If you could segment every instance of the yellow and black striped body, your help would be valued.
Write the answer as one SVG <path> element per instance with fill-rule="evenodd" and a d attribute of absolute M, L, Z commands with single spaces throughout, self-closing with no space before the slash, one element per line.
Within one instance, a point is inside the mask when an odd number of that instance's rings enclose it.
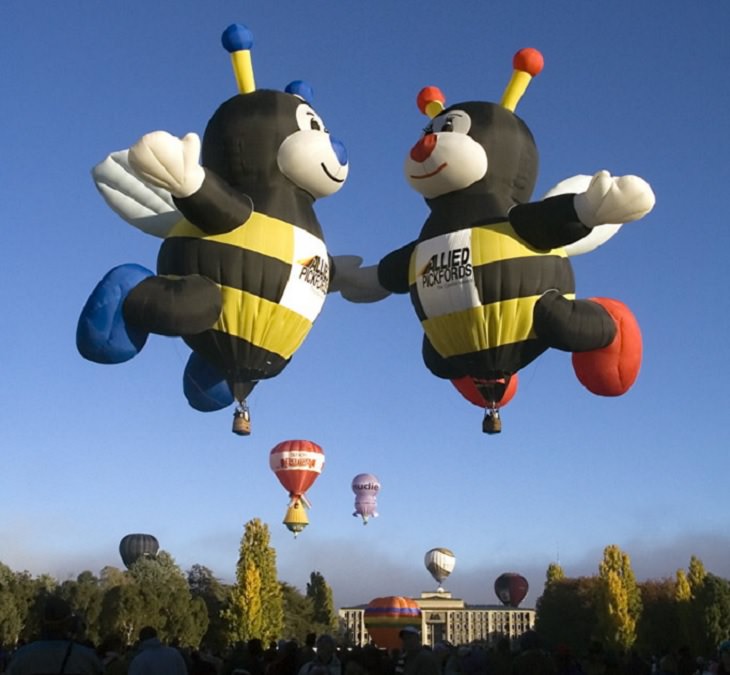
<path fill-rule="evenodd" d="M 222 300 L 222 310 L 216 324 L 202 333 L 182 336 L 188 345 L 225 372 L 229 380 L 254 381 L 277 375 L 304 340 L 323 305 L 329 285 L 329 262 L 326 247 L 321 237 L 293 224 L 254 211 L 244 224 L 222 234 L 208 235 L 185 219 L 180 221 L 172 230 L 162 245 L 158 258 L 158 274 L 168 276 L 203 275 L 219 286 Z"/>
<path fill-rule="evenodd" d="M 450 378 L 468 374 L 475 377 L 491 378 L 515 373 L 547 349 L 548 345 L 538 339 L 533 326 L 533 309 L 540 296 L 549 289 L 556 289 L 570 300 L 575 297 L 573 272 L 564 249 L 537 250 L 518 236 L 508 221 L 449 232 L 418 242 L 409 260 L 409 285 L 411 298 L 428 340 L 441 358 Z"/>

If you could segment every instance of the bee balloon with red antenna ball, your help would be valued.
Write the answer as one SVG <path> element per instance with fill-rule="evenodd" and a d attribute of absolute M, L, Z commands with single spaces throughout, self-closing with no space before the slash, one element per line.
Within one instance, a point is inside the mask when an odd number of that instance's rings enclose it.
<path fill-rule="evenodd" d="M 485 410 L 485 415 L 483 423 L 483 429 L 485 433 L 498 433 L 501 429 L 500 409 L 509 403 L 517 392 L 518 374 L 514 373 L 508 380 L 501 379 L 488 381 L 480 380 L 467 376 L 450 380 L 452 384 L 462 396 L 472 404 Z M 498 393 L 501 397 L 497 398 Z"/>
<path fill-rule="evenodd" d="M 281 91 L 256 88 L 251 60 L 252 34 L 246 26 L 234 23 L 223 32 L 222 44 L 231 55 L 239 93 L 221 104 L 207 124 L 202 142 L 195 132 L 179 138 L 161 130 L 146 134 L 128 150 L 113 153 L 92 171 L 96 186 L 112 209 L 143 232 L 164 238 L 158 254 L 156 274 L 139 265 L 127 264 L 112 269 L 95 288 L 82 311 L 77 328 L 77 348 L 83 357 L 99 363 L 121 363 L 138 355 L 150 333 L 181 337 L 193 351 L 185 369 L 182 388 L 191 407 L 204 412 L 222 409 L 237 401 L 233 431 L 244 436 L 250 432 L 247 396 L 258 382 L 280 374 L 304 340 L 320 312 L 330 284 L 331 262 L 313 206 L 315 200 L 338 192 L 349 174 L 346 147 L 328 133 L 323 121 L 311 105 L 312 88 L 297 80 Z"/>
<path fill-rule="evenodd" d="M 340 287 L 343 296 L 354 301 L 373 301 L 367 290 L 409 293 L 424 332 L 422 354 L 426 366 L 435 376 L 449 380 L 471 377 L 488 405 L 482 427 L 487 434 L 502 430 L 497 408 L 514 375 L 551 347 L 574 354 L 573 367 L 580 381 L 593 393 L 613 396 L 626 392 L 637 376 L 641 360 L 641 336 L 635 318 L 624 304 L 604 298 L 576 299 L 573 271 L 568 256 L 592 250 L 617 230 L 616 225 L 643 218 L 653 207 L 656 199 L 649 184 L 637 175 L 614 177 L 602 170 L 572 191 L 573 182 L 540 201 L 530 201 L 538 170 L 538 149 L 528 126 L 514 111 L 532 78 L 543 70 L 543 57 L 537 50 L 529 48 L 518 51 L 513 60 L 514 71 L 500 102 L 466 101 L 446 106 L 445 97 L 437 87 L 426 87 L 418 94 L 417 105 L 430 121 L 404 162 L 408 184 L 424 198 L 430 212 L 417 238 L 370 267 L 352 266 Z M 607 234 L 595 234 L 612 224 Z"/>
<path fill-rule="evenodd" d="M 296 537 L 309 523 L 306 510 L 311 506 L 304 493 L 312 486 L 323 469 L 325 458 L 322 448 L 314 442 L 306 440 L 289 440 L 278 443 L 271 451 L 269 460 L 270 467 L 277 477 L 282 486 L 289 492 L 290 501 L 283 523 Z"/>

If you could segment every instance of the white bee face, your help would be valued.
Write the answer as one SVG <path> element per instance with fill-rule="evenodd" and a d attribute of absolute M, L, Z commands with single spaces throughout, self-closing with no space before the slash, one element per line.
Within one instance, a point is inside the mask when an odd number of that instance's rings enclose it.
<path fill-rule="evenodd" d="M 421 139 L 411 150 L 405 162 L 404 170 L 409 184 L 418 192 L 427 198 L 433 198 L 468 187 L 486 175 L 488 163 L 486 151 L 480 144 L 468 135 L 471 125 L 471 118 L 465 111 L 452 110 L 434 118 Z"/>
<path fill-rule="evenodd" d="M 316 198 L 324 197 L 335 193 L 342 187 L 348 175 L 349 167 L 345 147 L 340 141 L 330 136 L 322 120 L 307 103 L 301 102 L 296 111 L 296 117 L 299 130 L 288 136 L 279 147 L 277 158 L 279 170 L 293 182 Z"/>

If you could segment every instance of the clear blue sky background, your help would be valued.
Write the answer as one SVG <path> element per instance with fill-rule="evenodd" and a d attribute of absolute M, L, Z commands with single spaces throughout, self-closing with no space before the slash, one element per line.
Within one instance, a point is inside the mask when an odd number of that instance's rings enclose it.
<path fill-rule="evenodd" d="M 0 8 L 0 190 L 3 206 L 0 431 L 0 560 L 13 568 L 65 577 L 121 563 L 116 546 L 124 533 L 152 532 L 183 568 L 203 563 L 224 580 L 232 580 L 244 523 L 255 516 L 269 524 L 281 578 L 303 590 L 312 570 L 320 570 L 333 587 L 338 606 L 368 601 L 379 594 L 416 594 L 436 587 L 423 565 L 423 554 L 435 545 L 452 548 L 458 560 L 446 588 L 471 603 L 496 603 L 493 581 L 503 571 L 523 572 L 531 584 L 525 605 L 535 605 L 549 563 L 558 559 L 569 576 L 595 574 L 605 545 L 617 544 L 630 555 L 639 579 L 669 577 L 695 553 L 713 573 L 730 577 L 728 384 L 728 212 L 730 6 L 725 0 L 692 2 L 459 2 L 309 2 L 5 0 Z M 136 360 L 113 367 L 83 361 L 74 346 L 77 316 L 93 286 L 111 267 L 128 261 L 154 267 L 159 241 L 132 228 L 115 215 L 96 192 L 89 173 L 93 165 L 152 129 L 201 133 L 216 106 L 236 92 L 230 61 L 218 40 L 225 26 L 238 20 L 254 32 L 253 60 L 258 87 L 280 89 L 293 79 L 307 79 L 315 89 L 314 105 L 350 152 L 351 176 L 341 192 L 316 204 L 331 254 L 358 253 L 370 263 L 416 236 L 428 210 L 401 174 L 403 160 L 425 123 L 414 102 L 420 87 L 434 83 L 453 101 L 499 98 L 510 75 L 513 52 L 527 45 L 542 50 L 546 65 L 517 108 L 541 148 L 541 168 L 536 197 L 567 176 L 601 169 L 644 176 L 657 192 L 657 208 L 596 251 L 574 260 L 579 296 L 602 295 L 621 299 L 633 309 L 644 331 L 645 359 L 636 387 L 619 399 L 595 398 L 576 381 L 567 353 L 549 352 L 521 373 L 519 393 L 504 411 L 501 437 L 481 433 L 481 411 L 425 369 L 420 357 L 421 329 L 405 295 L 362 307 L 331 296 L 304 345 L 281 376 L 260 385 L 251 397 L 254 433 L 246 439 L 230 434 L 232 409 L 206 415 L 188 408 L 180 385 L 188 351 L 182 341 L 153 336 Z M 325 470 L 309 493 L 311 526 L 295 540 L 281 523 L 288 498 L 268 466 L 269 451 L 279 440 L 311 438 L 327 452 Z M 381 478 L 380 517 L 364 527 L 353 516 L 352 476 L 369 471 Z"/>

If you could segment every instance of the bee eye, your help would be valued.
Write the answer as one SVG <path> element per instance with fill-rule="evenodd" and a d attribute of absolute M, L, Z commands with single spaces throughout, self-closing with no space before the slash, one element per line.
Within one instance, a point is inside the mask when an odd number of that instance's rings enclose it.
<path fill-rule="evenodd" d="M 442 133 L 440 132 L 463 134 L 468 134 L 471 124 L 471 118 L 464 110 L 452 110 L 447 113 L 443 113 L 432 120 L 430 125 L 434 133 Z"/>
<path fill-rule="evenodd" d="M 299 130 L 304 131 L 309 131 L 326 132 L 326 127 L 321 117 L 307 104 L 303 102 L 296 108 L 296 123 Z"/>

